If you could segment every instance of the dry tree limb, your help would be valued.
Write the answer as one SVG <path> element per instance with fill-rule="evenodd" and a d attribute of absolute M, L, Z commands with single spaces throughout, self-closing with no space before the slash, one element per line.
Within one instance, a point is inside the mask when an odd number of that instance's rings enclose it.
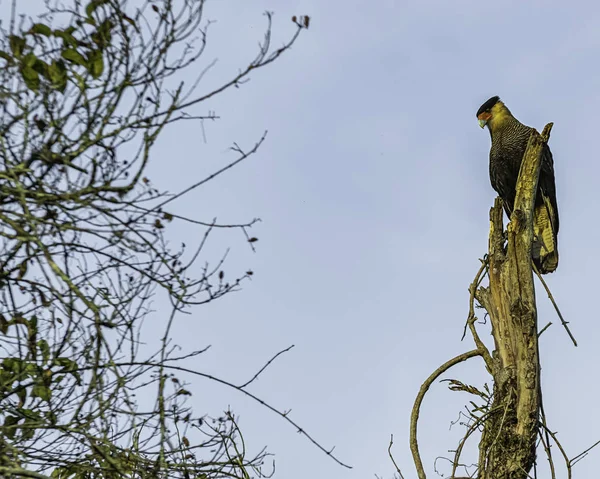
<path fill-rule="evenodd" d="M 469 288 L 470 295 L 469 306 L 469 315 L 463 332 L 463 336 L 461 340 L 464 339 L 466 332 L 466 328 L 468 327 L 473 337 L 473 339 L 484 360 L 487 369 L 490 374 L 492 374 L 493 366 L 493 360 L 489 351 L 480 338 L 477 332 L 475 325 L 477 318 L 474 311 L 474 302 L 476 298 L 477 291 L 484 276 L 483 272 L 487 270 L 488 262 L 486 258 L 485 260 L 481 260 L 482 264 Z"/>
<path fill-rule="evenodd" d="M 470 294 L 469 309 L 469 313 L 467 321 L 465 324 L 461 341 L 465 338 L 469 320 L 475 316 L 474 311 L 474 302 L 477 289 L 479 286 L 485 275 L 483 274 L 487 267 L 487 258 L 484 260 L 480 260 L 482 264 L 477 272 L 473 281 L 470 285 L 468 290 Z"/>
<path fill-rule="evenodd" d="M 419 451 L 417 433 L 417 427 L 420 411 L 420 406 L 425 395 L 433 382 L 442 374 L 454 366 L 468 359 L 482 354 L 480 350 L 476 349 L 461 354 L 451 359 L 442 365 L 433 372 L 422 385 L 416 398 L 412 409 L 410 425 L 410 447 L 413 458 L 419 479 L 426 479 L 426 475 L 423 466 Z"/>

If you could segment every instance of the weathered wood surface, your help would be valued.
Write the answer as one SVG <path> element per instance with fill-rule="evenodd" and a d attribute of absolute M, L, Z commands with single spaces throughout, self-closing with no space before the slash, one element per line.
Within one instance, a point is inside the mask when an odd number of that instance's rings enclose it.
<path fill-rule="evenodd" d="M 548 124 L 541 135 L 535 131 L 530 138 L 519 176 L 514 211 L 507 229 L 508 245 L 505 250 L 502 202 L 498 197 L 490 213 L 489 262 L 489 287 L 479 289 L 475 295 L 490 316 L 495 346 L 493 357 L 494 399 L 480 444 L 479 479 L 526 479 L 535 461 L 535 449 L 539 426 L 540 394 L 540 372 L 537 327 L 537 315 L 531 256 L 533 233 L 533 210 L 537 188 L 543 146 L 548 140 L 552 124 Z"/>

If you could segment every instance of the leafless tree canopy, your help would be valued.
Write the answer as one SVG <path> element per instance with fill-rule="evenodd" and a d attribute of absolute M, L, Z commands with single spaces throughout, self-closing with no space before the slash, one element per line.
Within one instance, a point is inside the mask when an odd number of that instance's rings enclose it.
<path fill-rule="evenodd" d="M 232 87 L 238 87 L 255 71 L 269 64 L 289 49 L 309 23 L 308 17 L 292 18 L 294 31 L 284 45 L 271 45 L 271 15 L 267 13 L 264 37 L 254 57 L 229 80 L 211 91 L 202 91 L 202 78 L 211 64 L 202 57 L 207 41 L 204 0 L 158 1 L 66 0 L 46 2 L 45 12 L 36 19 L 18 14 L 21 2 L 14 2 L 11 17 L 2 22 L 0 85 L 0 336 L 0 476 L 5 477 L 241 477 L 264 473 L 265 450 L 250 458 L 232 412 L 213 419 L 193 412 L 185 401 L 191 394 L 175 374 L 187 372 L 220 382 L 254 398 L 243 386 L 179 367 L 169 332 L 178 312 L 215 300 L 239 287 L 252 274 L 251 270 L 226 279 L 219 261 L 201 267 L 202 274 L 191 275 L 193 264 L 207 261 L 202 252 L 204 242 L 214 228 L 230 228 L 252 247 L 256 239 L 248 233 L 256 220 L 234 226 L 177 215 L 175 201 L 255 153 L 265 136 L 247 149 L 234 144 L 232 162 L 208 177 L 199 179 L 177 194 L 166 194 L 145 175 L 152 154 L 157 137 L 174 122 L 216 120 L 215 113 L 198 114 L 202 102 Z M 172 311 L 164 313 L 161 349 L 141 356 L 139 347 L 142 319 L 149 313 L 149 299 L 159 291 L 169 299 Z M 165 230 L 175 221 L 187 221 L 202 230 L 200 243 L 172 247 L 165 239 Z M 152 408 L 142 411 L 134 397 L 139 392 L 156 397 Z M 289 416 L 265 405 L 293 424 Z"/>

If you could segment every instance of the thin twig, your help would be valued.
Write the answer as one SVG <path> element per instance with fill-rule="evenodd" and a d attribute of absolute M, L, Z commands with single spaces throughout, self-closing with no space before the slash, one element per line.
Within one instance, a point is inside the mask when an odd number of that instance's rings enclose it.
<path fill-rule="evenodd" d="M 392 454 L 391 449 L 393 445 L 393 434 L 391 434 L 390 442 L 388 448 L 388 453 L 390 458 L 400 477 L 400 479 L 404 479 L 404 477 L 399 468 Z"/>
<path fill-rule="evenodd" d="M 482 263 L 473 281 L 469 287 L 470 296 L 469 313 L 468 318 L 465 324 L 461 341 L 465 338 L 468 325 L 470 319 L 474 314 L 474 306 L 475 292 L 480 283 L 484 279 L 481 276 L 483 272 L 486 268 L 487 262 L 483 260 L 480 260 Z M 475 285 L 475 288 L 472 287 Z"/>
<path fill-rule="evenodd" d="M 550 466 L 551 474 L 552 479 L 556 479 L 556 476 L 554 462 L 552 456 L 551 449 L 551 445 L 549 441 L 549 436 L 547 432 L 548 431 L 545 431 L 546 439 L 543 437 L 545 436 L 540 434 L 540 439 L 546 452 L 547 458 Z M 536 474 L 537 476 L 537 471 Z"/>
<path fill-rule="evenodd" d="M 541 425 L 544 429 L 552 438 L 558 447 L 565 461 L 567 468 L 568 475 L 568 479 L 572 479 L 571 464 L 567 455 L 564 449 L 554 433 L 543 423 L 541 423 Z"/>
<path fill-rule="evenodd" d="M 464 445 L 469 437 L 491 414 L 495 412 L 494 410 L 490 410 L 477 419 L 467 430 L 467 431 L 463 437 L 460 441 L 455 454 L 451 476 L 452 478 L 459 479 L 455 476 L 456 470 L 459 466 L 460 456 L 462 452 Z"/>
<path fill-rule="evenodd" d="M 552 322 L 550 322 L 547 324 L 542 329 L 538 334 L 538 339 L 542 334 L 543 332 L 549 328 L 552 324 Z"/>
<path fill-rule="evenodd" d="M 310 442 L 340 465 L 348 469 L 352 469 L 352 466 L 346 464 L 333 455 L 332 450 L 327 450 L 297 423 L 288 416 L 289 412 L 284 412 L 276 408 L 254 394 L 230 382 L 213 375 L 194 370 L 180 366 L 156 363 L 150 361 L 146 362 L 131 361 L 127 362 L 115 363 L 115 366 L 121 367 L 130 366 L 162 367 L 169 370 L 184 372 L 196 376 L 208 379 L 225 386 L 236 390 L 257 402 L 269 410 L 273 412 L 295 427 L 298 433 L 306 437 Z M 458 356 L 461 357 L 474 352 L 479 354 L 478 350 Z M 78 368 L 78 373 L 87 369 L 85 368 Z M 105 365 L 100 365 L 98 369 L 103 369 Z M 461 361 L 468 358 L 464 357 Z"/>
<path fill-rule="evenodd" d="M 536 266 L 532 263 L 533 268 L 537 276 L 541 282 L 548 296 L 552 303 L 557 314 L 560 319 L 563 326 L 567 332 L 575 347 L 579 346 L 578 345 L 575 339 L 568 326 L 568 322 L 565 321 L 560 310 L 557 305 L 550 290 Z"/>
<path fill-rule="evenodd" d="M 486 368 L 490 374 L 493 374 L 493 360 L 489 351 L 478 335 L 475 325 L 477 318 L 474 311 L 474 305 L 477 289 L 483 280 L 484 276 L 483 272 L 487 270 L 488 263 L 487 258 L 483 260 L 480 260 L 482 264 L 469 288 L 470 295 L 469 304 L 469 313 L 461 341 L 463 340 L 466 334 L 466 328 L 469 327 L 475 343 L 483 358 L 486 365 Z"/>
<path fill-rule="evenodd" d="M 572 465 L 576 464 L 579 460 L 583 459 L 588 452 L 600 444 L 600 440 L 599 440 L 592 445 L 581 453 L 576 456 L 569 461 L 571 465 Z"/>
<path fill-rule="evenodd" d="M 289 351 L 296 346 L 292 345 L 285 349 L 280 351 L 271 358 L 253 377 L 245 383 L 237 387 L 241 388 L 239 389 L 244 388 L 256 380 L 259 376 L 276 358 L 285 353 Z"/>

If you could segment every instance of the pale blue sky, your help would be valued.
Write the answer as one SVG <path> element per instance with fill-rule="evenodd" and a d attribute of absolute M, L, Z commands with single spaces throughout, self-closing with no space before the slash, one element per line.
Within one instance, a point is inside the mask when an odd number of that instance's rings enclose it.
<path fill-rule="evenodd" d="M 278 408 L 294 410 L 290 415 L 326 447 L 335 445 L 339 458 L 355 467 L 349 471 L 338 466 L 278 417 L 240 395 L 208 382 L 192 380 L 194 410 L 216 414 L 229 406 L 239 415 L 247 444 L 256 451 L 265 445 L 276 455 L 277 477 L 288 479 L 392 477 L 393 469 L 386 452 L 391 432 L 395 437 L 394 453 L 407 478 L 416 477 L 408 449 L 408 421 L 414 397 L 425 378 L 444 361 L 473 347 L 469 341 L 460 342 L 468 305 L 468 287 L 487 248 L 488 212 L 495 196 L 488 179 L 489 134 L 478 127 L 474 112 L 484 100 L 498 93 L 520 121 L 540 129 L 549 121 L 555 122 L 552 139 L 561 222 L 559 269 L 547 280 L 581 346 L 574 349 L 541 291 L 538 295 L 540 324 L 555 323 L 541 339 L 545 407 L 551 426 L 572 456 L 599 439 L 600 419 L 595 371 L 600 360 L 595 298 L 600 261 L 594 247 L 599 240 L 596 112 L 600 107 L 600 4 L 589 2 L 386 1 L 234 0 L 207 1 L 206 19 L 213 19 L 204 65 L 220 58 L 200 88 L 206 92 L 253 59 L 265 26 L 264 10 L 274 11 L 274 44 L 293 34 L 292 15 L 311 15 L 311 27 L 282 59 L 253 75 L 250 83 L 224 93 L 196 111 L 214 110 L 223 119 L 206 125 L 206 145 L 198 124 L 188 123 L 169 129 L 157 145 L 151 167 L 156 186 L 175 191 L 206 175 L 234 157 L 227 149 L 234 141 L 248 148 L 268 129 L 267 141 L 255 156 L 178 203 L 176 212 L 200 219 L 234 223 L 260 216 L 263 221 L 252 231 L 260 238 L 255 255 L 244 245 L 243 236 L 220 231 L 208 246 L 208 259 L 216 259 L 226 247 L 233 247 L 226 271 L 255 270 L 255 277 L 244 289 L 179 320 L 174 339 L 186 349 L 213 348 L 192 363 L 196 369 L 238 382 L 252 376 L 271 355 L 293 343 L 297 347 L 276 361 L 250 390 Z M 436 384 L 423 405 L 420 435 L 425 468 L 434 477 L 433 460 L 454 448 L 463 430 L 449 427 L 469 397 Z M 446 375 L 479 385 L 488 379 L 481 361 L 475 359 Z M 578 477 L 594 477 L 600 467 L 600 449 L 574 468 Z M 172 229 L 173 238 L 186 241 L 192 229 Z M 149 321 L 161 321 L 161 303 L 156 303 L 157 312 Z"/>
<path fill-rule="evenodd" d="M 195 363 L 198 369 L 238 380 L 250 376 L 273 353 L 293 343 L 297 347 L 274 364 L 251 389 L 277 407 L 293 409 L 292 416 L 326 446 L 336 445 L 339 457 L 355 466 L 350 472 L 339 467 L 278 418 L 244 398 L 204 382 L 194 382 L 196 409 L 232 406 L 240 415 L 247 442 L 258 450 L 265 443 L 276 456 L 278 476 L 290 479 L 310 477 L 335 478 L 391 477 L 393 469 L 386 452 L 391 432 L 396 436 L 394 452 L 407 478 L 415 475 L 408 448 L 408 421 L 413 400 L 422 381 L 441 363 L 473 346 L 460 340 L 468 306 L 468 287 L 487 248 L 488 212 L 495 196 L 488 179 L 489 134 L 478 127 L 474 112 L 490 96 L 499 94 L 520 120 L 541 130 L 547 121 L 555 121 L 552 139 L 561 219 L 560 267 L 547 279 L 581 346 L 573 349 L 543 293 L 539 292 L 539 324 L 554 323 L 542 339 L 544 401 L 552 430 L 558 431 L 569 454 L 575 455 L 597 440 L 600 423 L 595 372 L 600 356 L 595 298 L 599 260 L 593 246 L 599 241 L 595 117 L 600 105 L 600 5 L 590 2 L 531 2 L 431 1 L 379 2 L 297 0 L 292 2 L 264 1 L 207 2 L 207 18 L 215 19 L 207 61 L 220 57 L 207 85 L 227 76 L 251 59 L 264 25 L 263 10 L 275 11 L 275 42 L 292 33 L 291 15 L 310 14 L 312 26 L 282 60 L 253 75 L 251 83 L 222 95 L 208 106 L 224 119 L 206 127 L 208 144 L 203 144 L 196 125 L 168 131 L 156 152 L 153 167 L 169 188 L 185 185 L 233 157 L 226 150 L 233 140 L 248 146 L 268 128 L 268 140 L 256 156 L 178 205 L 190 215 L 234 221 L 260 216 L 258 252 L 254 255 L 226 233 L 213 243 L 214 252 L 237 244 L 230 258 L 231 269 L 251 267 L 257 274 L 242 292 L 196 312 L 180 324 L 180 343 L 190 348 L 213 344 L 212 350 Z M 437 384 L 423 405 L 420 435 L 425 467 L 434 478 L 433 460 L 453 448 L 464 430 L 449 426 L 469 397 Z M 446 375 L 480 385 L 488 376 L 477 358 Z M 592 477 L 600 467 L 600 449 L 574 468 L 579 477 Z"/>

